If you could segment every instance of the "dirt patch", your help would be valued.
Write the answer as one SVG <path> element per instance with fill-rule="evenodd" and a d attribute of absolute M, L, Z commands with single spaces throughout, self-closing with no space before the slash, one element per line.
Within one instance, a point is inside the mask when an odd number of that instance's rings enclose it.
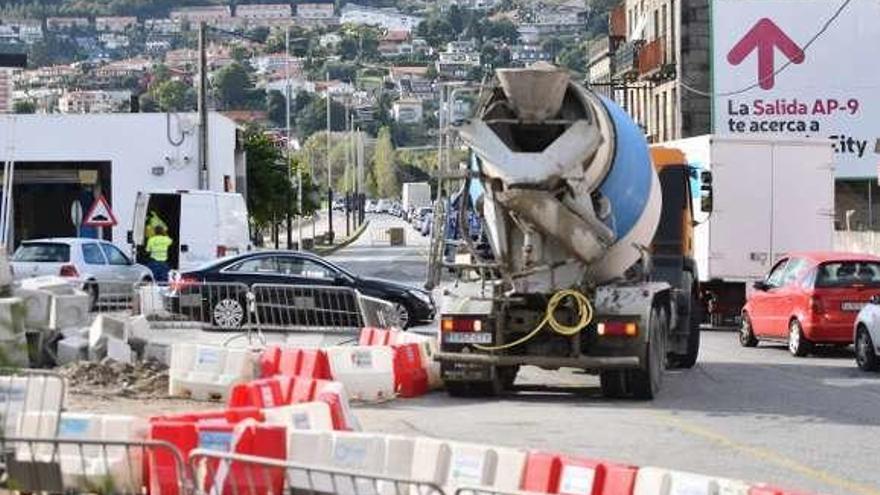
<path fill-rule="evenodd" d="M 168 393 L 168 368 L 160 362 L 151 360 L 130 364 L 107 359 L 100 362 L 90 362 L 86 361 L 73 363 L 60 367 L 57 371 L 67 379 L 70 393 L 104 397 L 114 397 L 141 398 L 145 399 L 166 397 Z"/>

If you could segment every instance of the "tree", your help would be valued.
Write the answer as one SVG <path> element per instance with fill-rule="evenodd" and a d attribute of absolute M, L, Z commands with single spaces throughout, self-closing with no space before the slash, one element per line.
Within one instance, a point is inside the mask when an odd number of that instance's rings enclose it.
<path fill-rule="evenodd" d="M 301 136 L 307 138 L 316 132 L 327 128 L 326 121 L 326 97 L 313 100 L 302 112 L 297 113 L 297 128 Z M 331 101 L 331 130 L 336 131 L 340 131 L 345 130 L 345 107 L 341 104 L 335 101 Z"/>
<path fill-rule="evenodd" d="M 238 44 L 231 47 L 230 54 L 231 58 L 240 64 L 244 65 L 247 61 L 250 55 L 248 51 L 244 46 Z"/>
<path fill-rule="evenodd" d="M 566 67 L 574 71 L 582 74 L 586 72 L 586 59 L 587 55 L 584 44 L 579 44 L 563 49 L 559 55 L 557 60 L 558 64 Z"/>
<path fill-rule="evenodd" d="M 397 167 L 395 161 L 395 151 L 391 139 L 391 133 L 387 127 L 383 127 L 379 132 L 377 139 L 373 156 L 373 172 L 376 180 L 378 196 L 388 198 L 395 197 L 400 194 L 400 186 Z"/>
<path fill-rule="evenodd" d="M 490 21 L 486 27 L 486 36 L 490 39 L 496 39 L 501 40 L 509 44 L 515 44 L 519 38 L 519 33 L 515 24 L 507 19 L 502 19 L 498 21 Z"/>
<path fill-rule="evenodd" d="M 153 97 L 158 106 L 161 111 L 166 112 L 188 111 L 196 108 L 196 95 L 194 89 L 180 81 L 171 80 L 167 80 L 155 86 L 152 91 Z"/>
<path fill-rule="evenodd" d="M 260 128 L 251 128 L 246 130 L 245 143 L 244 147 L 247 157 L 247 197 L 248 209 L 255 226 L 260 230 L 271 224 L 273 220 L 284 216 L 289 208 L 293 208 L 292 203 L 295 193 L 289 180 L 289 163 L 286 167 L 282 152 Z"/>
<path fill-rule="evenodd" d="M 34 102 L 29 100 L 16 100 L 13 105 L 13 113 L 18 114 L 32 114 L 36 112 L 36 106 Z"/>
<path fill-rule="evenodd" d="M 248 32 L 248 36 L 252 38 L 259 43 L 266 43 L 268 37 L 270 33 L 270 29 L 265 26 L 259 26 L 252 29 Z"/>
<path fill-rule="evenodd" d="M 286 127 L 286 123 L 287 115 L 285 107 L 286 103 L 286 98 L 282 92 L 275 90 L 270 90 L 267 95 L 267 111 L 269 120 L 277 127 Z"/>
<path fill-rule="evenodd" d="M 242 64 L 235 62 L 224 67 L 217 71 L 214 77 L 214 82 L 215 94 L 221 106 L 225 109 L 239 109 L 245 107 L 248 102 L 250 89 L 253 89 L 253 83 L 247 70 Z"/>
<path fill-rule="evenodd" d="M 559 38 L 554 36 L 547 39 L 542 43 L 541 47 L 543 51 L 549 54 L 551 60 L 554 60 L 563 48 L 564 46 L 562 40 Z"/>
<path fill-rule="evenodd" d="M 146 92 L 139 95 L 139 106 L 140 112 L 145 113 L 159 112 L 159 107 L 155 99 L 151 93 Z"/>

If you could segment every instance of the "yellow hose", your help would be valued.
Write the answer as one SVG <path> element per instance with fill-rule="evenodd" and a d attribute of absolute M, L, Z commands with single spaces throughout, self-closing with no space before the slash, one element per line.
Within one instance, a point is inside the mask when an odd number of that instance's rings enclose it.
<path fill-rule="evenodd" d="M 567 289 L 554 293 L 548 303 L 544 317 L 537 327 L 527 335 L 515 341 L 502 345 L 495 346 L 473 345 L 477 349 L 489 351 L 509 349 L 524 343 L 535 337 L 548 323 L 551 330 L 558 334 L 568 337 L 574 336 L 582 329 L 591 323 L 594 315 L 594 310 L 588 298 L 578 291 Z M 574 325 L 565 325 L 556 320 L 555 313 L 558 306 L 568 297 L 573 298 L 576 302 L 579 319 Z"/>

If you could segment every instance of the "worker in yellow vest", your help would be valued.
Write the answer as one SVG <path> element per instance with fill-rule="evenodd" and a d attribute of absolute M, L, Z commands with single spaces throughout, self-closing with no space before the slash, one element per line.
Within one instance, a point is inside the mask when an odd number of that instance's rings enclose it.
<path fill-rule="evenodd" d="M 162 219 L 155 210 L 150 210 L 148 214 L 148 219 L 145 226 L 145 238 L 148 240 L 156 234 L 156 227 L 162 227 L 167 234 L 168 230 L 168 226 Z"/>
<path fill-rule="evenodd" d="M 173 244 L 173 240 L 165 234 L 165 229 L 162 225 L 157 225 L 154 230 L 153 236 L 147 241 L 146 249 L 149 259 L 148 266 L 152 272 L 156 282 L 162 282 L 167 281 L 169 269 L 168 263 L 169 251 L 170 246 Z"/>

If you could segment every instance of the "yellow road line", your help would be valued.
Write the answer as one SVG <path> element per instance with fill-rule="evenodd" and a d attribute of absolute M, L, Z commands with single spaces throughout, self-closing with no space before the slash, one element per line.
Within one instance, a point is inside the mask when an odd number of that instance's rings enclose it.
<path fill-rule="evenodd" d="M 880 488 L 855 482 L 837 476 L 827 471 L 811 467 L 795 460 L 773 451 L 739 442 L 724 435 L 703 427 L 689 423 L 666 412 L 654 411 L 655 415 L 659 417 L 663 422 L 682 431 L 715 443 L 721 446 L 747 454 L 752 457 L 773 464 L 802 475 L 845 490 L 850 493 L 864 495 L 880 495 Z"/>

